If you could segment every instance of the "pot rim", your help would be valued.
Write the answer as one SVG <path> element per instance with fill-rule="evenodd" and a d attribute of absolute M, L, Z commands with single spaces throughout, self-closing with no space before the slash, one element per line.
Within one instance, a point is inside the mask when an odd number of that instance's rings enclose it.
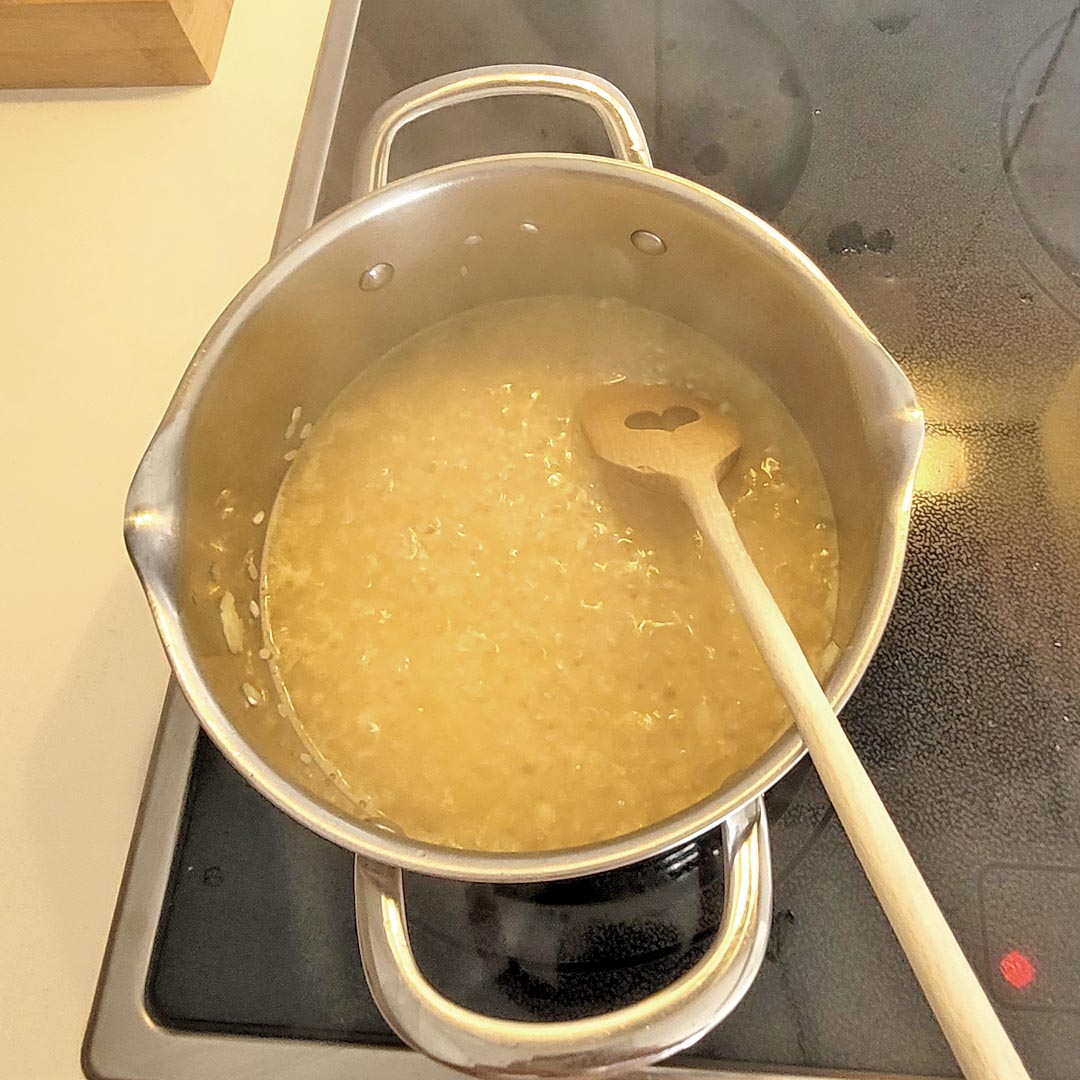
<path fill-rule="evenodd" d="M 396 211 L 424 194 L 434 179 L 443 183 L 524 168 L 616 176 L 684 200 L 701 213 L 722 214 L 735 229 L 756 241 L 816 292 L 838 338 L 880 382 L 892 407 L 890 419 L 899 453 L 895 485 L 888 499 L 873 578 L 875 584 L 855 635 L 862 644 L 844 650 L 825 688 L 837 711 L 847 702 L 880 641 L 897 592 L 907 540 L 909 510 L 924 431 L 923 417 L 905 374 L 818 267 L 786 237 L 746 209 L 710 189 L 665 171 L 608 158 L 562 153 L 529 153 L 470 159 L 414 174 L 354 201 L 324 219 L 263 267 L 223 311 L 197 350 L 135 474 L 125 506 L 125 539 L 176 679 L 207 735 L 250 783 L 280 809 L 322 837 L 358 855 L 413 872 L 452 879 L 498 883 L 533 882 L 570 878 L 616 869 L 653 856 L 703 834 L 771 788 L 799 762 L 807 750 L 793 726 L 749 770 L 729 780 L 713 794 L 674 815 L 621 837 L 585 846 L 544 852 L 502 853 L 454 849 L 411 839 L 377 824 L 351 821 L 283 778 L 233 725 L 201 676 L 169 586 L 182 527 L 176 473 L 195 403 L 211 372 L 240 327 L 284 279 L 343 232 L 377 215 Z"/>

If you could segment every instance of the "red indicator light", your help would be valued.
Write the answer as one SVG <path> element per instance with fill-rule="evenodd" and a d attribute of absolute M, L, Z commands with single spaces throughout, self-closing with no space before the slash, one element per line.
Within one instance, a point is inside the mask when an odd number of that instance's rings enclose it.
<path fill-rule="evenodd" d="M 999 969 L 1004 980 L 1017 990 L 1023 990 L 1031 985 L 1037 974 L 1037 969 L 1030 959 L 1026 955 L 1014 949 L 1002 956 L 999 962 Z"/>

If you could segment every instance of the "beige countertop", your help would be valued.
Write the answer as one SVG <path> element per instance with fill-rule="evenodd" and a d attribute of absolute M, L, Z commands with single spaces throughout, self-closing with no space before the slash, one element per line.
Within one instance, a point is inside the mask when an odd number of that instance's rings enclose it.
<path fill-rule="evenodd" d="M 9 455 L 2 473 L 0 676 L 6 782 L 0 789 L 0 1073 L 2 1080 L 72 1080 L 80 1076 L 79 1053 L 166 681 L 166 664 L 121 540 L 122 505 L 132 472 L 199 340 L 219 311 L 268 255 L 329 0 L 237 0 L 214 84 L 190 89 L 0 93 L 0 346 Z"/>

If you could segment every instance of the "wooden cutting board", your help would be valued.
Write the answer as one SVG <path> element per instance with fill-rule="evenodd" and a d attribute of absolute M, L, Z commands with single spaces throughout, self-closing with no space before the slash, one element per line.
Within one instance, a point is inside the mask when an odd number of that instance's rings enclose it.
<path fill-rule="evenodd" d="M 0 88 L 89 87 L 188 85 L 209 83 L 214 75 L 233 0 L 0 0 Z"/>

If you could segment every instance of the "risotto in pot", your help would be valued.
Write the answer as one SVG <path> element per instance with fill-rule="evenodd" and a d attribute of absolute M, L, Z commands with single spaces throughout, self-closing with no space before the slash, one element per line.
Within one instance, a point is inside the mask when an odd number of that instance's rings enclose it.
<path fill-rule="evenodd" d="M 366 369 L 336 398 L 301 445 L 273 506 L 262 562 L 262 622 L 277 692 L 306 748 L 358 810 L 417 839 L 480 851 L 537 851 L 603 841 L 662 819 L 705 797 L 759 758 L 791 721 L 688 509 L 675 498 L 644 489 L 593 455 L 575 421 L 575 405 L 589 388 L 618 379 L 673 383 L 734 409 L 743 435 L 743 450 L 721 487 L 745 543 L 819 674 L 829 659 L 837 576 L 836 532 L 823 479 L 796 422 L 762 381 L 713 341 L 666 317 L 612 300 L 553 297 L 487 305 L 420 332 Z"/>

